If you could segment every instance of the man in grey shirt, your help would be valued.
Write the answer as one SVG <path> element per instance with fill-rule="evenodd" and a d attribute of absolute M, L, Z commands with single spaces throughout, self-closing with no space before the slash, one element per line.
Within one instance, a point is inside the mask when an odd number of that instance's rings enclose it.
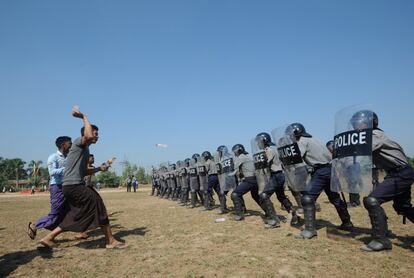
<path fill-rule="evenodd" d="M 50 249 L 53 245 L 53 240 L 56 236 L 65 231 L 82 232 L 99 227 L 100 226 L 105 236 L 106 244 L 106 249 L 121 249 L 126 247 L 127 245 L 118 241 L 113 237 L 106 209 L 104 204 L 98 193 L 91 188 L 86 186 L 84 179 L 86 175 L 95 173 L 99 171 L 106 171 L 109 166 L 103 165 L 93 169 L 87 169 L 87 164 L 89 157 L 89 146 L 98 142 L 98 128 L 90 123 L 87 116 L 78 110 L 80 108 L 74 107 L 72 111 L 72 115 L 83 120 L 84 127 L 81 130 L 81 136 L 74 141 L 67 157 L 62 189 L 64 195 L 71 209 L 57 228 L 43 238 L 39 243 Z"/>

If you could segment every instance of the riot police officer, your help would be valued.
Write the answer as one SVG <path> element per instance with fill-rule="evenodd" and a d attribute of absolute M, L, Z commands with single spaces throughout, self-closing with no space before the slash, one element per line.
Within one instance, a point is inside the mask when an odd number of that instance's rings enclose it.
<path fill-rule="evenodd" d="M 190 159 L 188 158 L 187 157 L 184 161 L 183 166 L 181 170 L 181 181 L 182 187 L 181 202 L 182 206 L 187 206 L 189 198 L 189 180 L 188 169 L 190 165 Z"/>
<path fill-rule="evenodd" d="M 216 165 L 210 152 L 205 150 L 202 154 L 202 158 L 204 159 L 204 163 L 208 177 L 207 184 L 207 186 L 204 191 L 204 205 L 206 210 L 210 210 L 212 209 L 212 205 L 211 200 L 212 200 L 213 190 L 216 192 L 220 200 L 220 188 L 217 171 Z"/>
<path fill-rule="evenodd" d="M 198 165 L 197 163 L 199 159 L 200 161 L 200 155 L 198 154 L 193 154 L 192 158 L 190 159 L 189 166 L 189 174 L 190 190 L 191 204 L 190 208 L 194 208 L 195 207 L 197 202 L 198 202 L 197 198 L 197 194 L 200 197 L 201 203 L 204 203 L 204 199 L 201 193 L 200 192 L 200 184 L 198 172 Z"/>
<path fill-rule="evenodd" d="M 228 192 L 232 190 L 236 187 L 237 183 L 235 176 L 231 176 L 230 173 L 234 171 L 234 156 L 230 153 L 226 145 L 222 145 L 217 148 L 216 153 L 216 166 L 218 174 L 219 181 L 220 187 L 220 194 L 219 201 L 220 203 L 219 214 L 223 214 L 228 212 L 227 203 L 226 197 Z"/>
<path fill-rule="evenodd" d="M 311 179 L 307 187 L 307 191 L 303 192 L 302 200 L 301 200 L 304 212 L 305 224 L 305 229 L 300 233 L 299 238 L 308 239 L 315 237 L 317 235 L 315 218 L 316 210 L 315 203 L 323 189 L 327 195 L 329 200 L 335 207 L 342 223 L 338 228 L 346 230 L 352 229 L 353 225 L 350 219 L 346 204 L 340 197 L 339 193 L 331 191 L 330 187 L 331 177 L 331 155 L 329 151 L 326 147 L 320 140 L 316 139 L 306 132 L 305 127 L 299 123 L 294 123 L 290 125 L 286 131 L 297 143 L 303 160 L 307 165 L 311 167 Z"/>
<path fill-rule="evenodd" d="M 295 210 L 293 209 L 293 205 L 285 194 L 285 176 L 282 170 L 281 164 L 275 145 L 271 140 L 271 136 L 265 132 L 257 134 L 255 140 L 260 150 L 263 150 L 265 153 L 265 158 L 266 162 L 264 166 L 269 177 L 265 186 L 263 192 L 260 193 L 261 202 L 266 206 L 270 206 L 271 203 L 270 198 L 273 193 L 276 193 L 276 197 L 282 205 L 288 212 L 292 214 L 291 224 L 294 225 L 298 224 L 298 217 Z"/>
<path fill-rule="evenodd" d="M 244 219 L 244 206 L 243 195 L 250 191 L 252 197 L 255 201 L 263 210 L 267 216 L 265 220 L 265 228 L 271 228 L 280 227 L 280 221 L 274 210 L 273 205 L 272 206 L 273 210 L 268 207 L 264 207 L 260 200 L 258 192 L 258 185 L 257 180 L 255 174 L 255 168 L 254 163 L 252 158 L 248 156 L 243 145 L 241 144 L 236 144 L 231 148 L 235 156 L 235 163 L 233 175 L 237 175 L 241 181 L 232 193 L 231 196 L 234 206 L 235 213 L 234 220 L 239 221 Z"/>
<path fill-rule="evenodd" d="M 355 113 L 351 119 L 351 124 L 355 130 L 362 130 L 368 128 L 371 121 L 373 126 L 372 137 L 372 158 L 373 162 L 377 168 L 385 170 L 386 174 L 383 182 L 377 184 L 371 193 L 363 199 L 364 206 L 368 211 L 372 226 L 372 239 L 368 244 L 361 247 L 362 251 L 379 251 L 392 249 L 392 244 L 386 236 L 387 230 L 387 218 L 384 210 L 380 205 L 386 202 L 393 200 L 393 207 L 396 212 L 414 223 L 414 209 L 411 202 L 411 188 L 414 181 L 414 172 L 412 168 L 409 164 L 406 156 L 401 146 L 397 143 L 389 138 L 382 130 L 378 128 L 378 118 L 375 112 L 367 110 L 362 110 Z"/>
<path fill-rule="evenodd" d="M 152 170 L 152 176 L 151 174 L 152 185 L 151 196 L 158 196 L 160 183 L 159 184 L 159 179 L 158 170 L 155 169 L 153 165 Z"/>
<path fill-rule="evenodd" d="M 168 172 L 166 167 L 165 166 L 161 166 L 160 168 L 161 172 L 160 174 L 161 190 L 160 198 L 166 198 L 168 190 L 168 185 L 167 180 L 168 176 L 167 172 Z"/>
<path fill-rule="evenodd" d="M 181 203 L 182 184 L 182 169 L 184 164 L 183 161 L 179 160 L 178 162 L 177 160 L 176 166 L 177 166 L 174 173 L 175 174 L 176 184 L 175 190 L 173 196 L 173 200 L 178 200 L 178 203 Z"/>

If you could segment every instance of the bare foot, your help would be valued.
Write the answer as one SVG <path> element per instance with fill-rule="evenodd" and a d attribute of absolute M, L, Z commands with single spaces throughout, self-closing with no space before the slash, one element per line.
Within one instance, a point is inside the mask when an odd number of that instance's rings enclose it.
<path fill-rule="evenodd" d="M 123 249 L 129 246 L 125 243 L 123 243 L 115 240 L 110 244 L 106 245 L 106 249 Z"/>
<path fill-rule="evenodd" d="M 52 241 L 45 239 L 41 239 L 38 243 L 42 245 L 47 248 L 51 248 L 49 249 L 53 248 L 53 244 L 54 245 L 53 241 Z"/>
<path fill-rule="evenodd" d="M 85 232 L 79 232 L 81 233 L 77 233 L 75 236 L 75 239 L 79 240 L 86 239 L 90 236 Z"/>

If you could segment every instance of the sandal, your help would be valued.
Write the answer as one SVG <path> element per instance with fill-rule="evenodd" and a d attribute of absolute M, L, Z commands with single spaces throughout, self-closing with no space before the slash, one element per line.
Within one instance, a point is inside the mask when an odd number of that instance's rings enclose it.
<path fill-rule="evenodd" d="M 116 243 L 118 244 L 112 245 L 106 245 L 106 249 L 123 249 L 127 247 L 128 247 L 128 245 L 124 243 L 120 242 Z"/>
<path fill-rule="evenodd" d="M 33 240 L 35 239 L 37 232 L 37 230 L 32 228 L 31 226 L 32 222 L 29 222 L 28 227 L 27 233 L 29 237 Z"/>

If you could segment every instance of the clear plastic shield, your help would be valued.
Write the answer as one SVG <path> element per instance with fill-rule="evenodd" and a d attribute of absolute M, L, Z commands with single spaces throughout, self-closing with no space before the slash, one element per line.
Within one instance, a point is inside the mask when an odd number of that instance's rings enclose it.
<path fill-rule="evenodd" d="M 199 176 L 200 190 L 203 191 L 204 191 L 208 189 L 207 174 L 207 169 L 203 161 L 203 159 L 199 159 L 201 160 L 196 164 L 197 166 L 198 178 Z"/>
<path fill-rule="evenodd" d="M 232 190 L 236 187 L 236 179 L 234 175 L 229 175 L 230 173 L 234 171 L 234 157 L 227 146 L 224 146 L 220 152 L 217 152 L 215 156 L 217 160 L 217 164 L 215 165 L 219 165 L 217 169 L 221 169 L 218 172 L 218 176 L 220 185 L 220 189 L 221 193 L 228 192 Z"/>
<path fill-rule="evenodd" d="M 331 180 L 331 190 L 336 192 L 363 193 L 369 194 L 373 189 L 372 178 L 372 143 L 373 115 L 371 106 L 367 105 L 363 106 L 357 105 L 342 109 L 335 114 L 335 131 L 333 153 Z"/>
<path fill-rule="evenodd" d="M 278 128 L 272 130 L 271 134 L 274 142 L 276 144 L 279 157 L 284 169 L 285 175 L 290 186 L 292 190 L 297 191 L 306 191 L 307 186 L 310 179 L 307 166 L 303 161 L 299 148 L 295 139 L 290 132 L 289 125 L 285 125 Z"/>
<path fill-rule="evenodd" d="M 188 181 L 189 180 L 188 177 L 189 177 L 188 174 L 188 167 L 186 167 L 185 163 L 182 163 L 182 168 L 181 166 L 180 172 L 181 186 L 186 188 L 187 187 L 189 186 Z"/>
<path fill-rule="evenodd" d="M 254 163 L 256 180 L 258 184 L 259 194 L 263 192 L 267 184 L 269 183 L 270 179 L 270 171 L 268 165 L 268 160 L 264 149 L 259 146 L 259 144 L 255 138 L 254 137 L 251 141 L 251 151 Z"/>
<path fill-rule="evenodd" d="M 190 188 L 192 191 L 196 191 L 200 189 L 199 178 L 198 179 L 197 168 L 197 164 L 195 160 L 195 159 L 191 158 L 189 163 L 190 165 L 188 171 L 189 176 Z"/>

